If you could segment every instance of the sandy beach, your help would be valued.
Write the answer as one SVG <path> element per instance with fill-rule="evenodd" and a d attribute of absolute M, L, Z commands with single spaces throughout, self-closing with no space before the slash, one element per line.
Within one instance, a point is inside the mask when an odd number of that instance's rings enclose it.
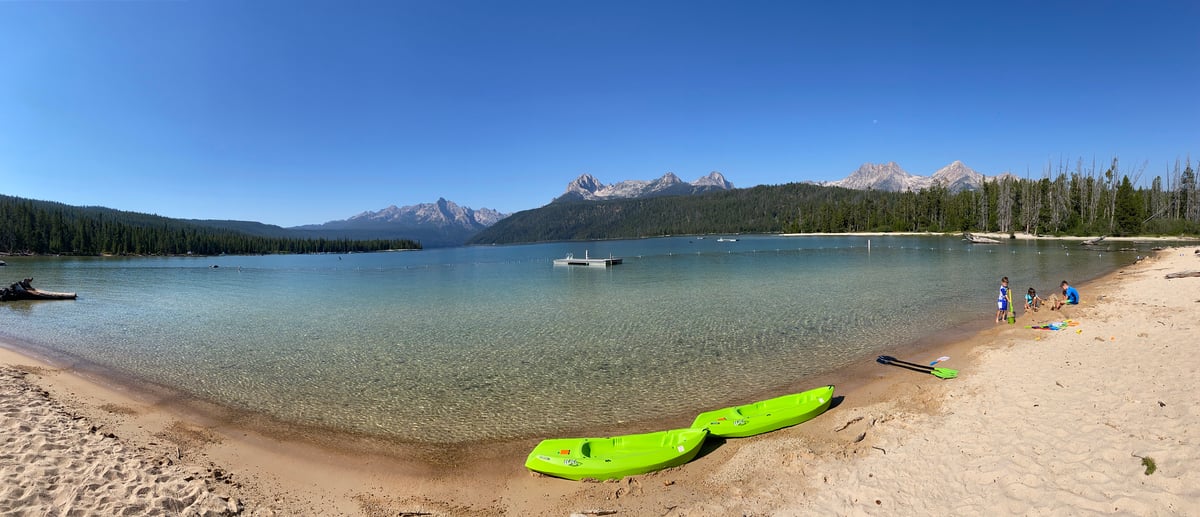
<path fill-rule="evenodd" d="M 803 425 L 752 438 L 709 442 L 697 459 L 681 467 L 615 482 L 581 483 L 540 476 L 523 469 L 524 455 L 537 441 L 482 445 L 475 451 L 390 447 L 350 437 L 331 447 L 328 440 L 282 429 L 269 433 L 243 416 L 217 417 L 164 395 L 132 391 L 79 371 L 0 348 L 0 514 L 29 515 L 689 515 L 762 515 L 1065 514 L 1182 515 L 1200 510 L 1200 412 L 1193 402 L 1200 389 L 1200 357 L 1194 351 L 1200 328 L 1200 277 L 1166 278 L 1169 273 L 1200 271 L 1200 247 L 1171 248 L 1081 287 L 1082 304 L 1059 311 L 1018 312 L 1016 325 L 1000 324 L 977 334 L 892 354 L 918 363 L 949 355 L 941 366 L 960 370 L 958 378 L 946 380 L 864 360 L 862 364 L 807 380 L 813 385 L 837 384 L 839 398 L 827 413 Z M 1024 327 L 1066 320 L 1076 324 L 1057 331 Z"/>

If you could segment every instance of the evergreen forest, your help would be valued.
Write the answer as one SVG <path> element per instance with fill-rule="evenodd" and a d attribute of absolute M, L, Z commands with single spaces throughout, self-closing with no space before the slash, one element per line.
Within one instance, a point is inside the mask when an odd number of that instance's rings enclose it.
<path fill-rule="evenodd" d="M 187 255 L 306 253 L 338 253 L 376 251 L 392 249 L 420 249 L 420 243 L 405 239 L 381 239 L 359 240 L 306 237 L 302 234 L 276 227 L 247 223 L 247 227 L 274 228 L 272 233 L 241 231 L 227 221 L 188 221 L 99 207 L 78 207 L 57 203 L 0 195 L 0 254 L 129 255 Z"/>
<path fill-rule="evenodd" d="M 1028 233 L 1042 235 L 1195 235 L 1200 233 L 1200 208 L 1195 173 L 1190 160 L 1152 179 L 1148 186 L 1136 187 L 1146 168 L 1123 172 L 1116 158 L 1106 168 L 1078 161 L 1071 170 L 1061 164 L 1053 175 L 1048 168 L 1040 179 L 1022 179 L 1008 174 L 987 180 L 979 189 L 954 192 L 937 186 L 914 192 L 858 190 L 798 183 L 714 192 L 698 195 L 595 201 L 561 202 L 514 214 L 473 237 L 469 243 L 482 244 L 614 238 L 633 238 L 668 235 L 718 233 L 971 232 Z"/>

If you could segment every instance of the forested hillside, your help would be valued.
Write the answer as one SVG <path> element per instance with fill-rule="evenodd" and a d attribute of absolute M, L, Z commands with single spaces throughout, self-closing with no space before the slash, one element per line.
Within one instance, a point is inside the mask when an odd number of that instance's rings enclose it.
<path fill-rule="evenodd" d="M 0 195 L 0 253 L 15 254 L 131 255 L 236 254 L 303 253 L 365 251 L 421 248 L 419 243 L 409 240 L 360 240 L 287 237 L 283 228 L 277 236 L 250 233 L 233 229 L 239 225 L 257 228 L 278 228 L 254 223 L 239 223 L 228 221 L 187 221 L 98 207 L 77 207 L 52 202 L 31 200 Z"/>
<path fill-rule="evenodd" d="M 936 186 L 916 192 L 877 192 L 802 184 L 767 186 L 698 195 L 626 200 L 556 203 L 534 210 L 518 212 L 476 235 L 470 242 L 480 244 L 657 236 L 674 234 L 893 231 L 961 232 L 965 231 L 1022 232 L 1063 235 L 1197 234 L 1200 230 L 1200 209 L 1195 174 L 1190 162 L 1152 180 L 1148 189 L 1132 186 L 1145 170 L 1123 173 L 1116 159 L 1104 170 L 1078 163 L 1071 173 L 1060 166 L 1055 175 L 1046 171 L 1041 179 L 1002 178 L 986 182 L 981 190 L 955 192 Z"/>

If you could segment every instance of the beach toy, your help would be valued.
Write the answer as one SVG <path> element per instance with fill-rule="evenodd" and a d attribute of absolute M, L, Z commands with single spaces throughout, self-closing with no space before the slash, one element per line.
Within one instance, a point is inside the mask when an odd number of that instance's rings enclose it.
<path fill-rule="evenodd" d="M 1070 320 L 1065 320 L 1061 322 L 1054 322 L 1043 325 L 1026 326 L 1027 329 L 1046 330 L 1061 330 L 1071 326 L 1078 326 L 1078 322 Z"/>
<path fill-rule="evenodd" d="M 957 377 L 958 371 L 953 369 L 934 367 L 900 360 L 890 356 L 882 355 L 877 358 L 878 363 L 886 365 L 891 365 L 923 373 L 929 373 L 937 377 L 944 379 L 948 379 Z"/>
<path fill-rule="evenodd" d="M 1015 324 L 1015 308 L 1013 305 L 1010 292 L 1006 292 L 1007 305 L 1009 310 L 1007 320 L 1008 324 Z"/>

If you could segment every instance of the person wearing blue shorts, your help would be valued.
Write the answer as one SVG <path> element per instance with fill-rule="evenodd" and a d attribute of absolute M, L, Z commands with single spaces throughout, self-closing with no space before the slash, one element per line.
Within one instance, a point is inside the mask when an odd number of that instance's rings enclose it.
<path fill-rule="evenodd" d="M 1008 277 L 1002 277 L 998 300 L 997 301 L 998 310 L 996 316 L 996 323 L 1000 323 L 1002 319 L 1006 319 L 1008 310 Z"/>

